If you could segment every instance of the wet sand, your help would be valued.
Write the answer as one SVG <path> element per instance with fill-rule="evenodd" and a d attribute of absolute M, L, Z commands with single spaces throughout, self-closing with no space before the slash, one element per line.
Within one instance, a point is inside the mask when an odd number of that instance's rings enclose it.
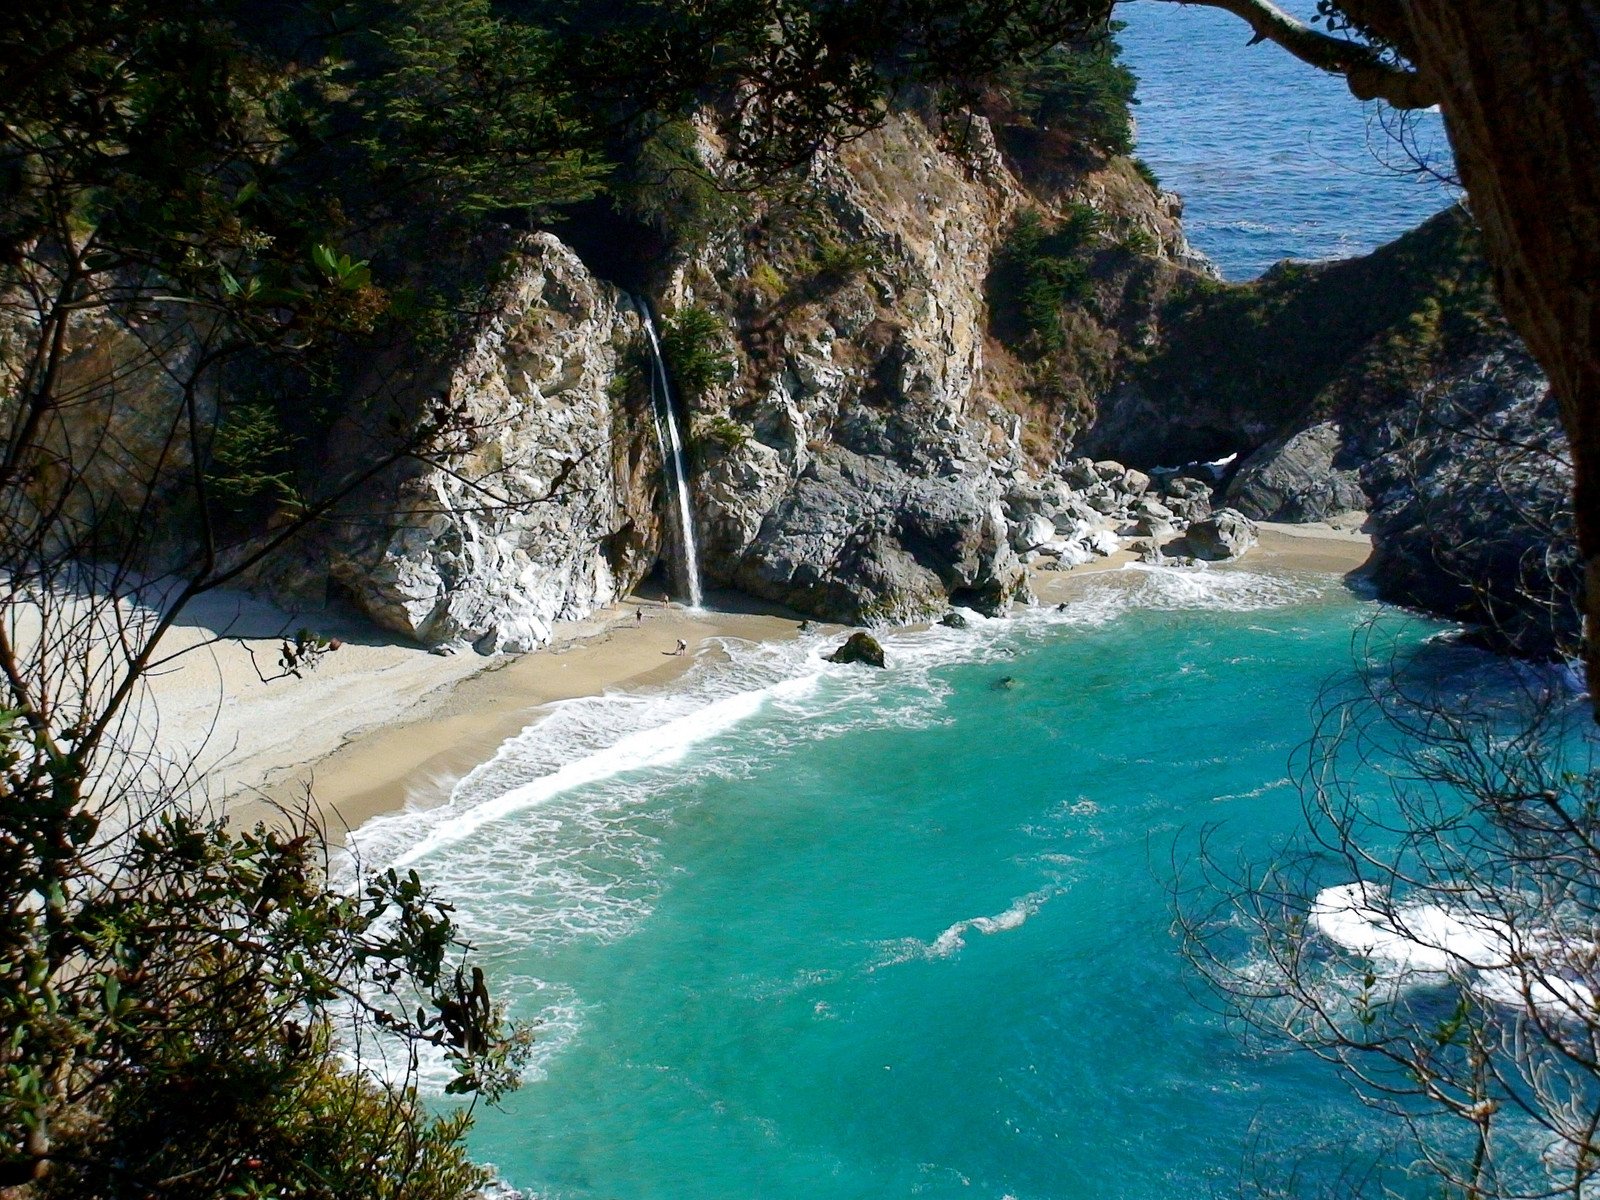
<path fill-rule="evenodd" d="M 226 808 L 236 825 L 275 819 L 279 806 L 298 811 L 310 796 L 331 842 L 378 814 L 408 805 L 442 803 L 454 781 L 537 718 L 543 705 L 613 689 L 633 690 L 668 685 L 702 656 L 718 654 L 714 638 L 779 639 L 795 636 L 800 618 L 764 611 L 743 597 L 723 595 L 710 602 L 730 611 L 691 611 L 661 602 L 635 599 L 560 628 L 551 646 L 517 658 L 486 659 L 467 653 L 444 658 L 402 645 L 369 652 L 376 669 L 346 657 L 327 677 L 328 659 L 303 691 L 298 681 L 282 681 L 269 705 L 235 704 L 234 747 Z M 1360 569 L 1370 554 L 1370 539 L 1356 530 L 1320 525 L 1263 525 L 1258 545 L 1238 561 L 1244 568 L 1346 573 Z M 1120 569 L 1138 558 L 1126 550 L 1067 571 L 1030 570 L 1030 583 L 1040 604 L 1069 601 L 1093 575 Z M 293 736 L 272 736 L 273 725 L 287 719 Z M 685 655 L 671 654 L 680 637 L 689 645 Z"/>

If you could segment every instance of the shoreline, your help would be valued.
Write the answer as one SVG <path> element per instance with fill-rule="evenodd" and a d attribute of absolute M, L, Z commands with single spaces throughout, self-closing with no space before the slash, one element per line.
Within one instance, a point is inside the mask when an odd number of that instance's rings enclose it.
<path fill-rule="evenodd" d="M 728 608 L 696 611 L 636 596 L 576 622 L 563 623 L 551 644 L 516 658 L 482 659 L 468 652 L 442 658 L 417 647 L 392 645 L 375 653 L 383 665 L 369 677 L 350 659 L 339 661 L 336 677 L 309 674 L 310 693 L 276 699 L 302 713 L 315 704 L 333 701 L 312 738 L 295 737 L 299 758 L 283 762 L 284 738 L 244 747 L 228 767 L 233 783 L 222 792 L 220 807 L 235 826 L 247 826 L 306 808 L 307 797 L 331 844 L 344 844 L 347 834 L 381 813 L 445 802 L 455 781 L 532 723 L 549 706 L 571 698 L 668 685 L 705 656 L 718 653 L 713 640 L 726 637 L 781 642 L 799 634 L 801 618 L 729 593 L 712 597 Z M 1323 525 L 1262 524 L 1257 545 L 1227 566 L 1349 574 L 1359 571 L 1370 555 L 1371 539 L 1358 531 Z M 1039 603 L 1067 602 L 1086 580 L 1137 561 L 1135 553 L 1125 550 L 1069 570 L 1029 569 L 1029 582 Z M 674 656 L 670 651 L 680 637 L 688 643 L 688 653 Z M 395 695 L 395 687 L 420 683 L 409 697 Z M 850 627 L 813 622 L 814 628 L 844 632 Z M 303 683 L 284 681 L 285 693 L 296 693 Z M 236 739 L 250 741 L 237 717 Z"/>

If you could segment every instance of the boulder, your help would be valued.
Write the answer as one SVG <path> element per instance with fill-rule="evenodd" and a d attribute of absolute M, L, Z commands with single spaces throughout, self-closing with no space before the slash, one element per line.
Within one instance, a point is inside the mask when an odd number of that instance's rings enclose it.
<path fill-rule="evenodd" d="M 956 629 L 967 629 L 971 623 L 960 611 L 952 610 L 945 613 L 940 619 L 939 624 L 945 627 Z"/>
<path fill-rule="evenodd" d="M 1150 476 L 1133 468 L 1128 468 L 1122 480 L 1122 488 L 1132 495 L 1143 495 L 1150 487 L 1152 482 Z"/>
<path fill-rule="evenodd" d="M 1206 519 L 1213 513 L 1209 494 L 1190 497 L 1173 496 L 1169 498 L 1168 502 L 1174 519 L 1187 524 Z"/>
<path fill-rule="evenodd" d="M 984 475 L 920 477 L 881 456 L 866 456 L 834 446 L 820 448 L 774 509 L 759 515 L 757 536 L 741 550 L 730 579 L 741 590 L 827 620 L 858 625 L 878 620 L 927 620 L 955 603 L 989 612 L 1004 609 L 1024 579 L 1024 571 L 1011 547 L 1001 498 Z"/>
<path fill-rule="evenodd" d="M 1172 525 L 1166 521 L 1146 516 L 1139 518 L 1135 524 L 1135 535 L 1152 539 L 1156 544 L 1163 544 L 1175 535 L 1175 531 Z"/>
<path fill-rule="evenodd" d="M 1014 529 L 1012 535 L 1012 544 L 1017 551 L 1022 552 L 1033 550 L 1055 539 L 1057 531 L 1051 521 L 1037 513 L 1033 513 L 1022 520 Z"/>
<path fill-rule="evenodd" d="M 1120 505 L 1118 496 L 1108 489 L 1089 494 L 1086 501 L 1095 512 L 1106 515 L 1116 512 Z"/>
<path fill-rule="evenodd" d="M 1236 510 L 1225 508 L 1217 511 L 1213 516 L 1189 526 L 1186 537 L 1190 553 L 1197 558 L 1211 560 L 1224 560 L 1238 557 L 1254 545 L 1258 539 L 1255 523 Z"/>
<path fill-rule="evenodd" d="M 1136 518 L 1140 518 L 1152 521 L 1170 522 L 1174 515 L 1171 509 L 1153 497 L 1143 496 L 1133 506 L 1133 512 Z"/>
<path fill-rule="evenodd" d="M 885 653 L 881 645 L 871 634 L 864 632 L 855 632 L 826 660 L 833 663 L 847 664 L 858 663 L 880 668 L 886 667 Z"/>
<path fill-rule="evenodd" d="M 1189 475 L 1177 474 L 1168 477 L 1162 484 L 1161 490 L 1167 496 L 1188 499 L 1204 499 L 1209 502 L 1212 490 L 1210 484 L 1205 481 Z"/>
<path fill-rule="evenodd" d="M 1062 471 L 1062 475 L 1066 482 L 1073 487 L 1081 489 L 1089 488 L 1099 481 L 1093 460 L 1086 458 L 1078 458 L 1069 463 Z"/>
<path fill-rule="evenodd" d="M 1097 461 L 1092 464 L 1092 469 L 1096 477 L 1103 482 L 1112 483 L 1120 483 L 1126 475 L 1127 469 L 1122 463 L 1110 459 Z"/>
<path fill-rule="evenodd" d="M 1245 461 L 1227 490 L 1227 503 L 1251 519 L 1296 522 L 1322 521 L 1338 514 L 1367 508 L 1367 500 L 1355 464 L 1342 465 L 1342 430 L 1336 422 L 1325 421 L 1265 445 Z"/>

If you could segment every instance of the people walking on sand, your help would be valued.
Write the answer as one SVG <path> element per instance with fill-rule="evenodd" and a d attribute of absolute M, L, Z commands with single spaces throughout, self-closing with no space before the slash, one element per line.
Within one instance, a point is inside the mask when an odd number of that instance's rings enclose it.
<path fill-rule="evenodd" d="M 644 614 L 642 606 L 636 608 L 636 624 L 641 626 L 644 618 Z"/>

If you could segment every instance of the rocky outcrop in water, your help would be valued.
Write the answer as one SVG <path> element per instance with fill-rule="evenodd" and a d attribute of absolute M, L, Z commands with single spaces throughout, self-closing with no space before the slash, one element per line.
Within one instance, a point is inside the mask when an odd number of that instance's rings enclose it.
<path fill-rule="evenodd" d="M 1580 629 L 1568 455 L 1545 379 L 1500 316 L 1470 221 L 1454 209 L 1365 258 L 1323 265 L 1283 264 L 1252 285 L 1202 286 L 1168 312 L 1163 344 L 1104 399 L 1085 448 L 1113 445 L 1135 463 L 1240 456 L 1221 502 L 1256 520 L 1321 521 L 1349 512 L 1368 512 L 1376 549 L 1371 574 L 1382 598 L 1481 626 L 1484 643 L 1538 658 L 1574 653 Z"/>
<path fill-rule="evenodd" d="M 1582 572 L 1575 540 L 1570 452 L 1546 381 L 1521 346 L 1508 346 L 1438 378 L 1403 414 L 1406 434 L 1362 469 L 1363 485 L 1374 501 L 1371 525 L 1376 547 L 1371 576 L 1384 598 L 1473 624 L 1483 645 L 1535 658 L 1575 657 L 1580 641 Z"/>
<path fill-rule="evenodd" d="M 882 646 L 871 634 L 864 632 L 855 632 L 843 644 L 827 657 L 828 662 L 840 664 L 861 664 L 879 668 L 886 668 L 886 657 Z"/>

